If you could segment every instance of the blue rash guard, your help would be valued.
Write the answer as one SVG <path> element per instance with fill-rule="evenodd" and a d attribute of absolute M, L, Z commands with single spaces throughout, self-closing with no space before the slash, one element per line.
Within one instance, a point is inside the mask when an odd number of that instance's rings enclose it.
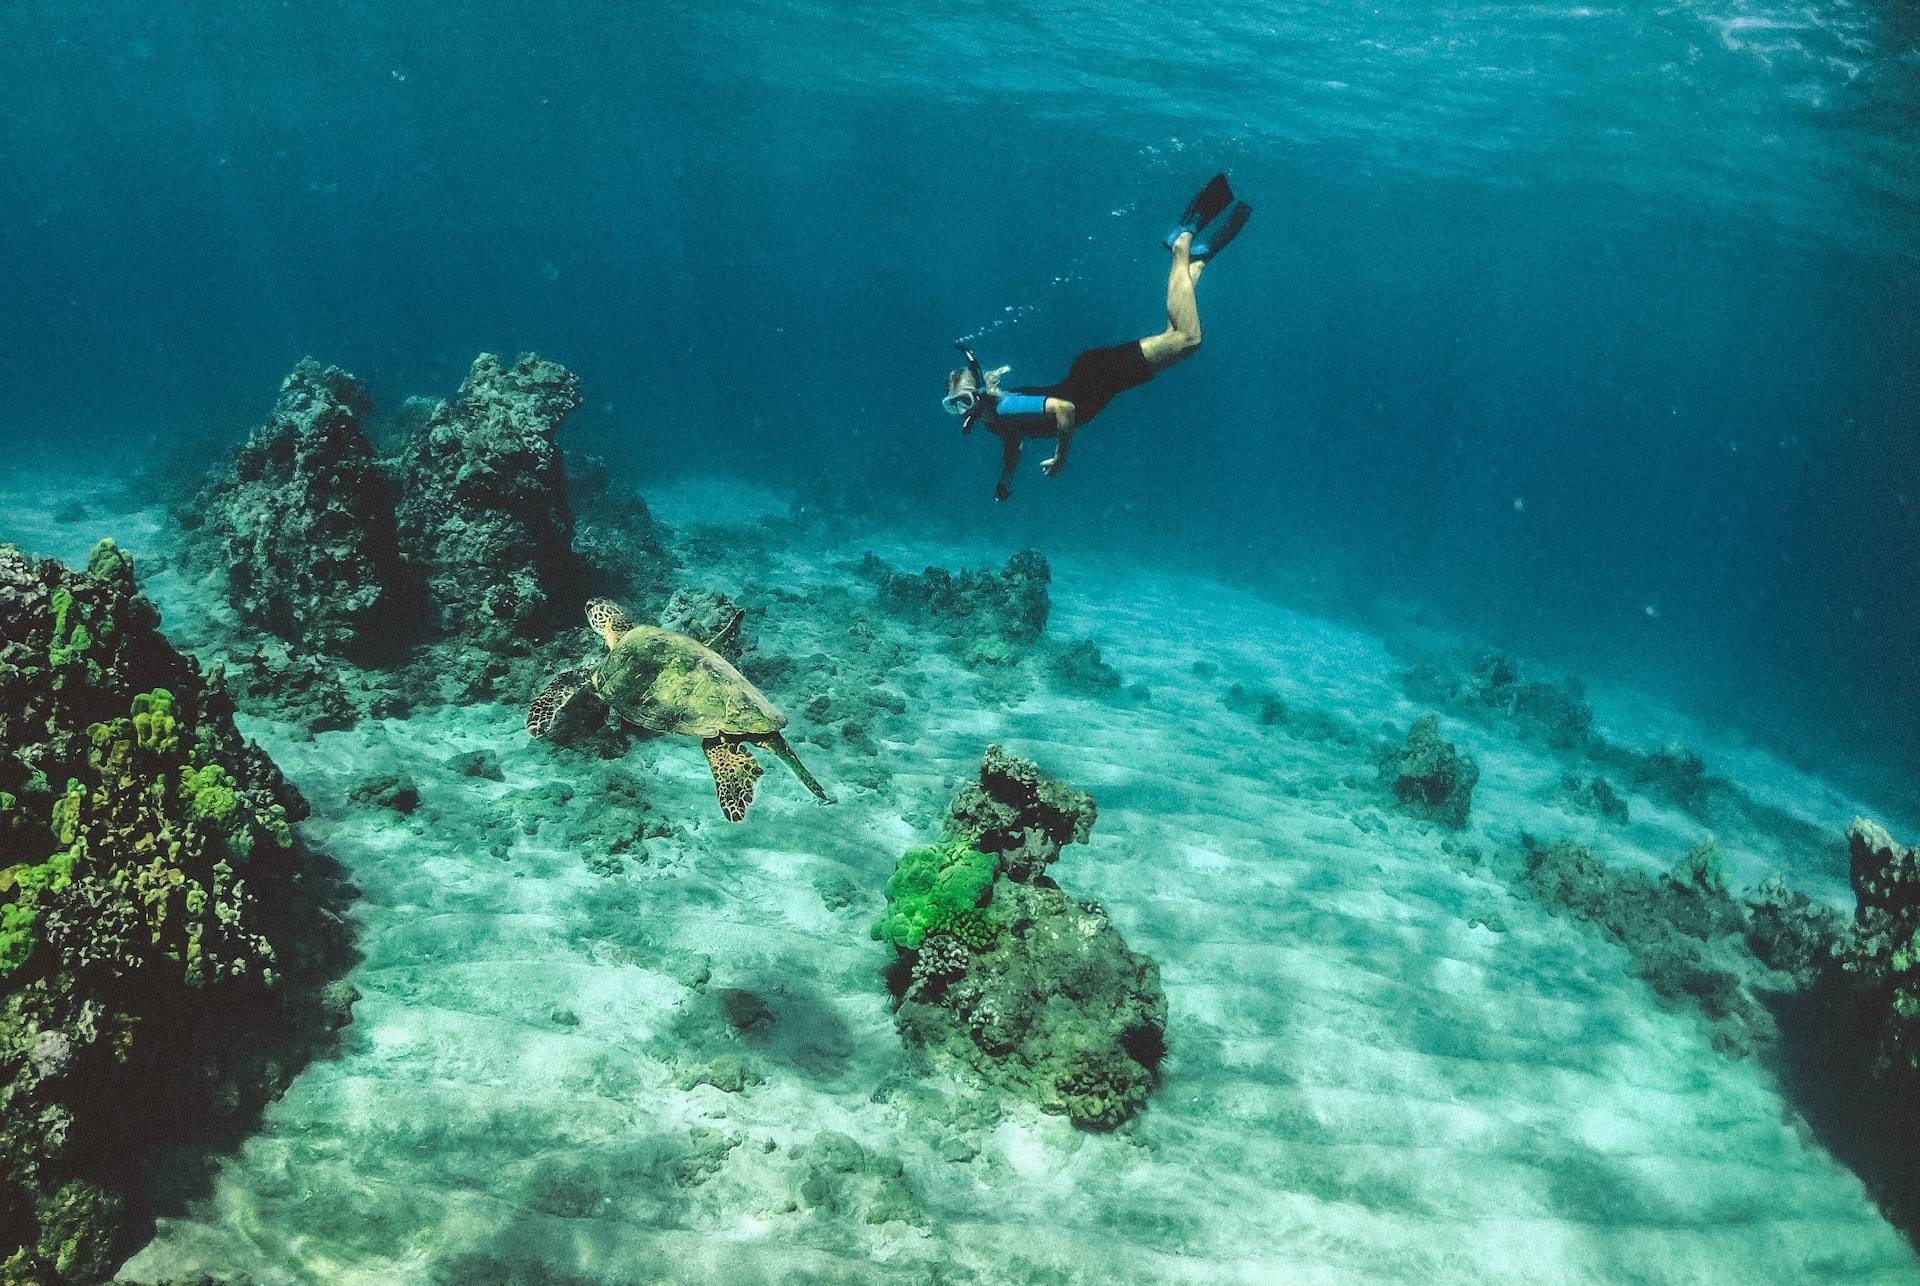
<path fill-rule="evenodd" d="M 989 419 L 996 425 L 1020 429 L 1051 427 L 1055 421 L 1046 411 L 1046 396 L 1024 393 L 1003 393 L 999 396 Z"/>

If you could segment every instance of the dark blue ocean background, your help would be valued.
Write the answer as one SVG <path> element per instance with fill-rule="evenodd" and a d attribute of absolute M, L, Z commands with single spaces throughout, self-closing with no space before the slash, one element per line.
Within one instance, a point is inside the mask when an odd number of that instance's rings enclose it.
<path fill-rule="evenodd" d="M 385 403 L 453 390 L 476 351 L 538 350 L 580 372 L 588 391 L 567 448 L 608 457 L 639 487 L 715 472 L 806 495 L 837 486 L 854 508 L 1050 550 L 1083 549 L 1224 575 L 1355 612 L 1381 600 L 1595 678 L 1641 684 L 1818 766 L 1888 791 L 1920 771 L 1920 391 L 1920 11 L 1910 4 L 1721 0 L 1655 5 L 948 3 L 94 3 L 12 0 L 0 49 L 0 461 L 125 471 L 209 461 L 262 419 L 287 368 L 306 354 L 357 372 Z M 1250 229 L 1201 285 L 1207 345 L 1196 360 L 1110 407 L 1052 482 L 1029 460 L 1011 505 L 990 502 L 995 451 L 938 413 L 949 340 L 966 332 L 1020 380 L 1052 380 L 1077 349 L 1158 329 L 1165 258 L 1157 240 L 1190 191 L 1219 167 L 1258 209 Z"/>

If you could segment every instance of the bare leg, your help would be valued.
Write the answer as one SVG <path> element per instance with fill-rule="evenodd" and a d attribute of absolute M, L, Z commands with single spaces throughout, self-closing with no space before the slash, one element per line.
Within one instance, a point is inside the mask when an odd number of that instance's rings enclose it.
<path fill-rule="evenodd" d="M 1002 435 L 1003 451 L 1002 469 L 996 485 L 995 496 L 996 501 L 1004 501 L 1011 496 L 1011 483 L 1018 466 L 1021 450 L 1021 442 L 1017 436 L 1009 432 Z"/>
<path fill-rule="evenodd" d="M 1189 256 L 1191 234 L 1184 233 L 1174 243 L 1167 293 L 1168 327 L 1163 333 L 1140 340 L 1143 354 L 1156 373 L 1178 363 L 1197 351 L 1202 337 L 1195 287 L 1207 263 L 1192 261 Z"/>

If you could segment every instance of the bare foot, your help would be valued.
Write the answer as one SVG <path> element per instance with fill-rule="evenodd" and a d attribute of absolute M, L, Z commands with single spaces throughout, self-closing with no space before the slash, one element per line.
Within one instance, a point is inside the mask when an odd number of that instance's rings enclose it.
<path fill-rule="evenodd" d="M 1061 465 L 1056 457 L 1051 457 L 1042 462 L 1041 468 L 1044 474 L 1049 477 L 1054 476 L 1060 471 Z"/>

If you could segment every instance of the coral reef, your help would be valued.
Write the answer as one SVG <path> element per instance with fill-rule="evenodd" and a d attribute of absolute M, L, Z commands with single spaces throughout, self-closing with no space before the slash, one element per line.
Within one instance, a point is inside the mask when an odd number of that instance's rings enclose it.
<path fill-rule="evenodd" d="M 244 620 L 318 652 L 366 657 L 383 655 L 406 631 L 403 620 L 412 597 L 403 591 L 391 492 L 360 423 L 372 406 L 367 390 L 350 373 L 303 359 L 283 382 L 272 415 L 237 452 L 232 462 L 180 513 L 180 522 L 210 546 L 210 561 L 225 570 L 230 600 Z"/>
<path fill-rule="evenodd" d="M 396 517 L 402 555 L 426 584 L 430 629 L 478 647 L 516 650 L 571 617 L 586 585 L 585 565 L 573 551 L 574 518 L 567 499 L 565 467 L 556 439 L 563 421 L 580 404 L 579 379 L 558 364 L 528 353 L 506 367 L 492 354 L 479 355 L 457 394 L 439 405 L 396 461 L 401 495 Z"/>
<path fill-rule="evenodd" d="M 1522 735 L 1560 749 L 1586 750 L 1593 736 L 1593 717 L 1580 684 L 1571 678 L 1558 685 L 1523 678 L 1518 663 L 1497 653 L 1482 651 L 1420 662 L 1403 675 L 1403 687 L 1414 701 L 1462 713 L 1497 716 Z"/>
<path fill-rule="evenodd" d="M 978 784 L 968 786 L 950 805 L 943 842 L 904 855 L 888 887 L 888 910 L 873 932 L 896 950 L 889 981 L 898 1000 L 897 1023 L 909 1046 L 958 1062 L 990 1081 L 1090 1130 L 1113 1130 L 1145 1108 L 1165 1049 L 1166 1006 L 1155 963 L 1131 951 L 1098 906 L 1075 902 L 1040 874 L 1064 844 L 1087 839 L 1095 814 L 1092 798 L 1041 776 L 1035 766 L 996 747 L 987 750 Z"/>
<path fill-rule="evenodd" d="M 6 863 L 0 874 L 0 1280 L 93 1282 L 109 1270 L 125 1214 L 139 1210 L 142 1160 L 212 1124 L 238 1122 L 278 1092 L 311 1048 L 300 1034 L 329 1029 L 321 989 L 346 949 L 338 917 L 324 910 L 340 896 L 315 862 L 297 857 L 290 827 L 307 809 L 263 752 L 239 736 L 221 680 L 175 652 L 158 632 L 159 614 L 137 590 L 131 561 L 110 542 L 99 544 L 83 575 L 0 544 L 0 828 Z"/>
<path fill-rule="evenodd" d="M 1385 752 L 1380 759 L 1380 772 L 1402 809 L 1458 830 L 1467 824 L 1472 791 L 1480 776 L 1477 762 L 1440 737 L 1437 716 L 1426 713 L 1415 720 L 1402 747 Z"/>
<path fill-rule="evenodd" d="M 985 751 L 977 781 L 966 784 L 950 801 L 943 827 L 943 838 L 998 857 L 1000 872 L 1020 882 L 1041 874 L 1067 844 L 1087 842 L 1098 810 L 1092 796 L 1042 774 L 1032 762 L 1010 754 L 996 744 Z"/>
<path fill-rule="evenodd" d="M 1865 993 L 1870 1013 L 1878 1015 L 1874 1061 L 1874 1072 L 1907 1080 L 1920 1074 L 1920 850 L 1898 843 L 1881 825 L 1864 818 L 1856 818 L 1847 830 L 1850 878 L 1857 900 L 1855 918 L 1844 945 L 1840 963 L 1853 985 Z"/>
<path fill-rule="evenodd" d="M 367 391 L 347 373 L 305 359 L 286 380 L 275 414 L 180 516 L 200 562 L 218 570 L 242 619 L 272 633 L 229 639 L 226 654 L 234 690 L 251 711 L 320 732 L 349 726 L 361 718 L 402 716 L 416 705 L 521 695 L 571 659 L 577 640 L 550 638 L 556 628 L 573 625 L 588 590 L 618 594 L 635 610 L 665 601 L 674 563 L 643 500 L 615 488 L 606 466 L 591 460 L 571 479 L 554 438 L 579 397 L 577 380 L 561 366 L 528 354 L 509 367 L 482 353 L 456 396 L 442 401 L 410 398 L 403 408 L 397 457 L 376 462 L 362 427 L 371 416 Z"/>
<path fill-rule="evenodd" d="M 1104 660 L 1099 649 L 1091 640 L 1075 639 L 1055 651 L 1048 661 L 1047 670 L 1055 685 L 1065 691 L 1087 696 L 1103 696 L 1118 691 L 1123 683 L 1121 674 Z"/>
<path fill-rule="evenodd" d="M 1650 752 L 1624 752 L 1634 785 L 1640 789 L 1674 804 L 1696 817 L 1705 818 L 1708 798 L 1708 780 L 1704 763 L 1696 753 L 1676 742 L 1670 742 Z"/>
<path fill-rule="evenodd" d="M 1656 881 L 1638 872 L 1611 868 L 1587 845 L 1567 841 L 1546 845 L 1524 836 L 1517 882 L 1556 915 L 1563 911 L 1597 927 L 1627 950 L 1635 972 L 1663 999 L 1694 1002 L 1711 1025 L 1714 1047 L 1730 1058 L 1744 1057 L 1759 1042 L 1774 1040 L 1778 1033 L 1769 1014 L 1752 995 L 1745 980 L 1750 971 L 1744 958 L 1745 917 L 1721 878 L 1717 848 L 1708 840 L 1684 855 L 1673 870 Z"/>
<path fill-rule="evenodd" d="M 1630 806 L 1606 778 L 1598 775 L 1584 777 L 1576 773 L 1569 772 L 1562 775 L 1560 784 L 1564 801 L 1575 810 L 1601 817 L 1608 821 L 1623 824 L 1630 820 Z"/>
<path fill-rule="evenodd" d="M 1578 682 L 1570 678 L 1558 685 L 1523 678 L 1519 663 L 1497 653 L 1485 651 L 1417 663 L 1403 675 L 1403 687 L 1413 699 L 1463 715 L 1495 719 L 1519 735 L 1584 757 L 1641 791 L 1705 821 L 1714 783 L 1698 755 L 1679 743 L 1669 743 L 1649 752 L 1611 744 L 1594 729 L 1592 711 Z M 1613 812 L 1618 797 L 1610 783 L 1595 777 L 1584 792 L 1577 782 L 1571 787 L 1577 805 L 1613 820 L 1625 820 Z"/>
<path fill-rule="evenodd" d="M 916 575 L 895 571 L 870 554 L 861 569 L 877 581 L 877 602 L 885 611 L 914 622 L 946 637 L 954 651 L 970 666 L 1010 665 L 1019 661 L 1043 633 L 1050 610 L 1048 587 L 1051 577 L 1046 558 L 1035 550 L 1016 552 L 1001 571 L 984 568 L 953 573 L 936 566 Z"/>
<path fill-rule="evenodd" d="M 754 648 L 747 638 L 749 620 L 744 620 L 736 633 L 725 638 L 716 638 L 742 609 L 730 597 L 718 592 L 688 589 L 684 587 L 673 591 L 659 614 L 658 622 L 661 627 L 706 642 L 716 640 L 716 651 L 737 664 Z"/>
<path fill-rule="evenodd" d="M 1831 964 L 1845 928 L 1844 919 L 1836 909 L 1818 903 L 1788 886 L 1775 874 L 1750 891 L 1746 899 L 1748 948 L 1762 964 L 1787 976 L 1798 990 L 1812 987 Z"/>

